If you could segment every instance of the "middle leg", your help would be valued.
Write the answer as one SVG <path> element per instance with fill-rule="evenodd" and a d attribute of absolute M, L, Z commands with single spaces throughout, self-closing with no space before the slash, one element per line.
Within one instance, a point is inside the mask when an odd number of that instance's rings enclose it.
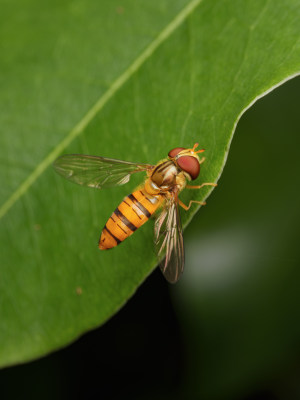
<path fill-rule="evenodd" d="M 214 183 L 204 183 L 200 185 L 186 185 L 185 187 L 189 189 L 199 189 L 205 186 L 211 186 L 215 187 L 218 185 Z"/>

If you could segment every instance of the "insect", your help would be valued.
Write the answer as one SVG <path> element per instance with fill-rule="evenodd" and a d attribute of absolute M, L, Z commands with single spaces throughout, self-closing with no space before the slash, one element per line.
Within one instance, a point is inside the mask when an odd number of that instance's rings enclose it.
<path fill-rule="evenodd" d="M 196 150 L 198 143 L 191 148 L 177 147 L 168 152 L 168 157 L 155 165 L 135 163 L 102 157 L 76 154 L 64 155 L 58 158 L 53 165 L 56 171 L 65 178 L 75 183 L 99 189 L 122 185 L 128 182 L 132 174 L 144 171 L 147 175 L 146 181 L 133 192 L 125 197 L 109 218 L 102 231 L 99 243 L 99 249 L 104 250 L 115 247 L 132 234 L 142 225 L 159 209 L 160 211 L 156 219 L 154 227 L 155 245 L 157 254 L 160 259 L 163 257 L 160 267 L 165 277 L 169 282 L 174 283 L 179 279 L 184 267 L 184 247 L 182 229 L 179 210 L 179 205 L 186 210 L 190 208 L 192 203 L 205 204 L 192 199 L 187 207 L 178 197 L 179 193 L 185 188 L 194 189 L 199 189 L 205 186 L 216 186 L 216 183 L 205 183 L 195 186 L 188 185 L 187 181 L 195 180 L 200 172 L 200 166 L 206 158 L 199 159 L 198 153 L 203 153 L 204 149 Z"/>

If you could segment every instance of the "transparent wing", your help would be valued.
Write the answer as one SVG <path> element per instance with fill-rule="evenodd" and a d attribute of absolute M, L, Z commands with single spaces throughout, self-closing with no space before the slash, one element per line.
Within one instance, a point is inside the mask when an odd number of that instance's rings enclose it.
<path fill-rule="evenodd" d="M 165 253 L 165 255 L 160 265 L 161 270 L 165 277 L 170 283 L 174 283 L 178 280 L 184 269 L 184 245 L 180 215 L 177 202 L 177 194 L 174 194 L 174 196 L 160 214 L 155 223 L 155 242 L 157 254 L 160 260 Z"/>
<path fill-rule="evenodd" d="M 132 173 L 154 169 L 154 166 L 147 164 L 140 164 L 119 160 L 95 156 L 75 154 L 71 154 L 69 155 L 64 155 L 56 159 L 53 166 L 57 173 L 58 173 L 67 179 L 78 184 L 100 189 L 115 186 L 122 185 L 128 182 Z"/>

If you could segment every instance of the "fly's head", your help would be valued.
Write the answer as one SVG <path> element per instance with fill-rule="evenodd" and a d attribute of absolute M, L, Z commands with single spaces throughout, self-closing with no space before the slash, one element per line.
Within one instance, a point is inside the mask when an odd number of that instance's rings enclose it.
<path fill-rule="evenodd" d="M 198 144 L 197 142 L 193 147 L 194 148 L 189 149 L 178 147 L 171 150 L 168 154 L 168 158 L 175 163 L 180 170 L 182 170 L 185 175 L 190 180 L 195 180 L 199 176 L 200 170 L 200 162 L 198 154 L 204 152 L 204 148 L 196 151 Z"/>

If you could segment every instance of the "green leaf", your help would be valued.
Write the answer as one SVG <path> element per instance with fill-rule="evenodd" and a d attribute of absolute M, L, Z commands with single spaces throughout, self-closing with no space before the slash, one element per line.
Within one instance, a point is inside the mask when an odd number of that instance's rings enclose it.
<path fill-rule="evenodd" d="M 154 163 L 165 157 L 171 147 L 192 146 L 196 141 L 207 150 L 201 174 L 201 182 L 215 182 L 221 174 L 235 127 L 240 116 L 255 100 L 300 71 L 300 6 L 298 1 L 283 1 L 275 3 L 249 0 L 243 2 L 235 1 L 144 1 L 142 7 L 133 1 L 91 1 L 42 2 L 28 0 L 19 4 L 1 1 L 1 34 L 6 40 L 1 42 L 0 78 L 1 136 L 1 224 L 0 237 L 2 245 L 0 271 L 0 365 L 7 365 L 32 359 L 67 344 L 84 332 L 103 323 L 121 307 L 156 265 L 152 244 L 152 222 L 148 223 L 124 243 L 112 251 L 98 252 L 97 243 L 102 226 L 115 207 L 144 177 L 135 177 L 127 187 L 98 191 L 75 186 L 55 175 L 50 165 L 60 153 L 86 153 L 144 163 Z M 183 202 L 192 199 L 202 200 L 208 195 L 210 188 L 182 194 Z M 189 212 L 182 214 L 185 226 L 196 210 L 196 206 Z"/>

